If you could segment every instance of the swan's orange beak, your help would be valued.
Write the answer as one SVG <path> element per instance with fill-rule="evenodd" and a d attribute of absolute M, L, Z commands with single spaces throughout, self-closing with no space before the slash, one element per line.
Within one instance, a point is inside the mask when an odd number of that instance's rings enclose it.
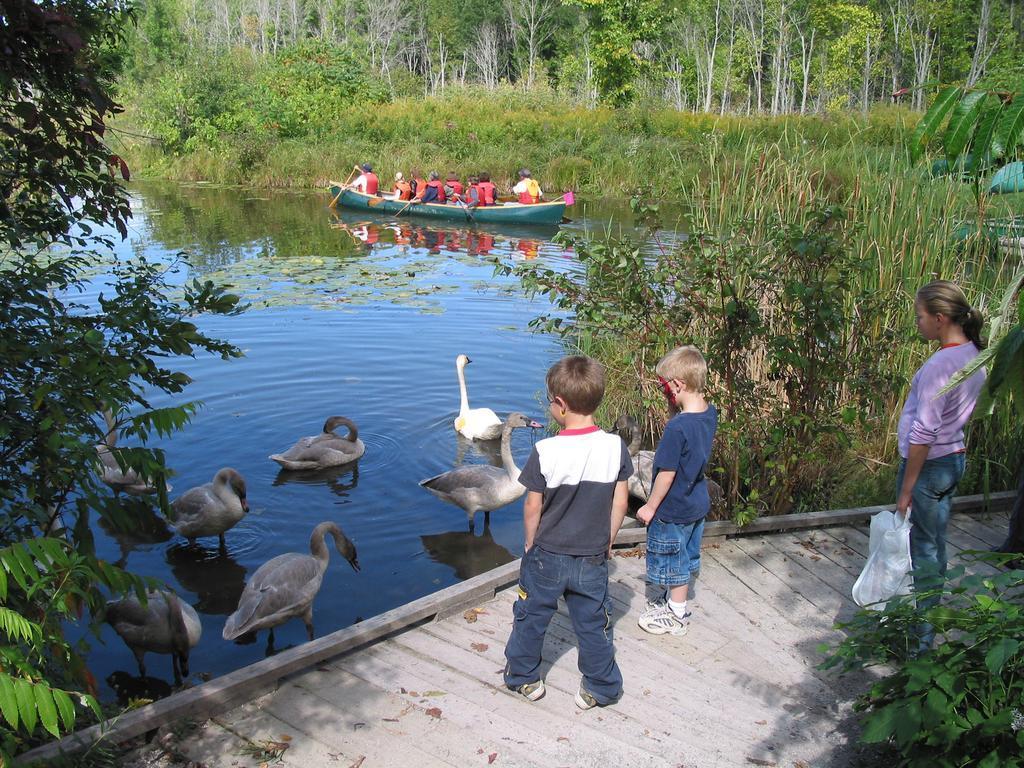
<path fill-rule="evenodd" d="M 539 429 L 543 428 L 543 425 L 535 421 L 531 420 L 530 419 L 528 426 L 532 429 Z"/>

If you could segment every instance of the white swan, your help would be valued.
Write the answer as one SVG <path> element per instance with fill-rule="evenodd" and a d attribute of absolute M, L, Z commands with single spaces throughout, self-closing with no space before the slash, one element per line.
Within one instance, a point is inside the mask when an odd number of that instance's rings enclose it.
<path fill-rule="evenodd" d="M 365 445 L 358 437 L 358 428 L 354 422 L 343 416 L 331 416 L 325 423 L 321 434 L 302 438 L 294 445 L 282 454 L 275 454 L 268 457 L 287 470 L 317 470 L 347 464 L 360 458 L 365 452 Z M 346 426 L 349 431 L 345 438 L 333 433 L 338 426 Z"/>
<path fill-rule="evenodd" d="M 482 408 L 470 409 L 464 371 L 465 366 L 471 362 L 467 355 L 459 354 L 456 359 L 456 366 L 460 389 L 460 409 L 458 417 L 454 420 L 454 428 L 462 435 L 471 440 L 489 440 L 501 438 L 503 425 L 501 420 L 494 411 L 489 408 Z"/>
<path fill-rule="evenodd" d="M 188 662 L 191 648 L 198 644 L 202 630 L 199 616 L 192 606 L 182 601 L 173 592 L 149 590 L 145 606 L 135 595 L 107 603 L 104 619 L 122 639 L 135 655 L 141 676 L 146 676 L 144 654 L 150 652 L 172 655 L 172 665 L 176 685 L 189 675 Z"/>
<path fill-rule="evenodd" d="M 246 485 L 242 475 L 232 468 L 223 468 L 216 473 L 212 482 L 190 489 L 170 504 L 175 517 L 171 522 L 179 533 L 193 543 L 197 537 L 219 536 L 221 548 L 225 548 L 224 533 L 240 521 L 249 510 L 246 497 Z"/>
<path fill-rule="evenodd" d="M 501 438 L 502 468 L 486 465 L 472 465 L 462 466 L 419 482 L 422 486 L 439 498 L 462 508 L 469 516 L 469 531 L 474 530 L 476 512 L 483 510 L 488 516 L 491 510 L 498 509 L 517 500 L 525 493 L 525 487 L 518 482 L 520 471 L 513 458 L 510 442 L 513 429 L 521 427 L 540 428 L 540 424 L 530 420 L 520 413 L 512 413 L 503 426 Z"/>
<path fill-rule="evenodd" d="M 355 571 L 360 571 L 355 547 L 335 523 L 327 521 L 316 526 L 310 538 L 310 554 L 288 553 L 277 556 L 260 566 L 247 583 L 235 611 L 227 619 L 222 634 L 224 640 L 232 640 L 245 634 L 263 629 L 270 628 L 270 645 L 273 646 L 273 628 L 295 617 L 301 617 L 306 625 L 309 640 L 313 640 L 312 608 L 314 599 L 320 588 L 330 558 L 324 537 L 330 532 L 340 554 L 346 558 Z"/>
<path fill-rule="evenodd" d="M 114 452 L 117 448 L 117 425 L 112 413 L 108 410 L 104 410 L 103 414 L 107 429 L 103 442 L 96 445 L 96 451 L 101 467 L 100 479 L 117 494 L 123 491 L 131 495 L 139 496 L 157 493 L 157 488 L 144 480 L 135 469 L 122 469 L 118 462 Z M 170 493 L 172 486 L 165 482 L 166 493 Z"/>

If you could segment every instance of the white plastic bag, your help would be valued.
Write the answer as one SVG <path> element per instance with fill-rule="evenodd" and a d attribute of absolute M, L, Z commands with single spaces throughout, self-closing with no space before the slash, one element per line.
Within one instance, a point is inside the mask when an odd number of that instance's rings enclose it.
<path fill-rule="evenodd" d="M 869 554 L 865 565 L 852 590 L 853 599 L 860 606 L 880 610 L 884 608 L 885 602 L 897 595 L 909 593 L 911 584 L 910 523 L 909 516 L 901 516 L 894 512 L 882 511 L 873 516 L 870 523 Z"/>

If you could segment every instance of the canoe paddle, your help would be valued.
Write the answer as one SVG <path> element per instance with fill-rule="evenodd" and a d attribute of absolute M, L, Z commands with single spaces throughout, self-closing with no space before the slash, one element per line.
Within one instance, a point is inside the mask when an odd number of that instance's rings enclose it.
<path fill-rule="evenodd" d="M 353 174 L 358 167 L 356 167 L 349 175 L 345 182 L 339 186 L 339 191 L 337 195 L 333 198 L 328 207 L 335 207 L 336 204 L 341 195 L 347 187 L 351 179 Z"/>

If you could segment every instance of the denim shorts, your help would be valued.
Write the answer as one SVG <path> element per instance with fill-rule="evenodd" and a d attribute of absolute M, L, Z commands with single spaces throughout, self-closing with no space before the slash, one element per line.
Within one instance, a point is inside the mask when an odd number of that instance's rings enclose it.
<path fill-rule="evenodd" d="M 691 575 L 699 571 L 701 542 L 705 519 L 686 524 L 667 523 L 656 518 L 649 526 L 647 540 L 647 582 L 667 586 L 680 586 L 689 584 Z"/>

